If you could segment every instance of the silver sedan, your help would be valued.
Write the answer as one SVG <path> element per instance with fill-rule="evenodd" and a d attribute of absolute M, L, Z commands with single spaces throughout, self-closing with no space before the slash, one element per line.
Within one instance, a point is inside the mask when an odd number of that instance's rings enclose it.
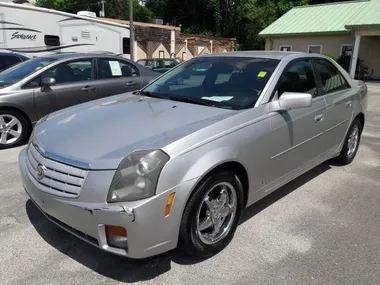
<path fill-rule="evenodd" d="M 367 110 L 367 87 L 363 82 L 354 80 L 335 62 L 322 55 L 285 52 L 238 52 L 194 58 L 176 67 L 151 83 L 136 94 L 129 93 L 101 99 L 65 109 L 43 117 L 36 125 L 28 145 L 20 154 L 19 163 L 23 185 L 30 198 L 48 219 L 80 238 L 108 252 L 132 258 L 144 258 L 174 249 L 178 246 L 190 254 L 205 257 L 215 254 L 229 244 L 238 225 L 243 209 L 326 160 L 333 158 L 343 164 L 351 163 L 357 153 Z"/>

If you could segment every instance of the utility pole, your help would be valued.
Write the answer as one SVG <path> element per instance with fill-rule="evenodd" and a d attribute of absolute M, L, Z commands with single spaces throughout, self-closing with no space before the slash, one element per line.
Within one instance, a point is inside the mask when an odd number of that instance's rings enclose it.
<path fill-rule="evenodd" d="M 132 61 L 134 61 L 134 32 L 133 15 L 133 0 L 129 0 L 129 17 L 130 35 L 130 56 Z"/>
<path fill-rule="evenodd" d="M 104 6 L 105 2 L 106 1 L 102 0 L 98 3 L 101 4 L 102 4 L 102 9 L 99 14 L 100 14 L 100 17 L 105 17 L 105 7 Z"/>

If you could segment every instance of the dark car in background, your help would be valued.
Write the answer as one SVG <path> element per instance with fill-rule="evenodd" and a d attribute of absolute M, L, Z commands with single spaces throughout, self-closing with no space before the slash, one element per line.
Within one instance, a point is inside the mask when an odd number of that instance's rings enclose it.
<path fill-rule="evenodd" d="M 29 58 L 21 54 L 16 53 L 4 52 L 0 52 L 0 72 L 1 72 L 12 66 L 29 59 Z"/>
<path fill-rule="evenodd" d="M 160 74 L 122 57 L 100 54 L 89 54 L 69 53 L 67 54 L 58 54 L 30 59 L 0 73 L 0 149 L 13 147 L 21 144 L 27 140 L 30 134 L 33 124 L 49 113 L 74 105 L 109 96 L 140 89 Z"/>
<path fill-rule="evenodd" d="M 141 59 L 137 61 L 137 63 L 146 67 L 150 69 L 155 72 L 162 73 L 164 73 L 179 64 L 179 63 L 176 59 L 168 58 L 153 58 L 151 59 Z"/>

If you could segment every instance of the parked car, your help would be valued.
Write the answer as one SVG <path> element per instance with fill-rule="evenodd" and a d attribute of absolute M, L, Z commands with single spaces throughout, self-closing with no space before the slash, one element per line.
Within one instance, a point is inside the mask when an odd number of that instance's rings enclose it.
<path fill-rule="evenodd" d="M 178 65 L 179 63 L 176 59 L 168 58 L 160 58 L 156 59 L 141 59 L 137 61 L 137 63 L 144 66 L 149 68 L 154 71 L 160 73 L 164 73 L 169 70 Z"/>
<path fill-rule="evenodd" d="M 139 89 L 158 76 L 158 74 L 129 60 L 116 56 L 96 54 L 88 54 L 68 53 L 66 54 L 58 54 L 31 59 L 0 73 L 0 149 L 13 147 L 24 143 L 29 137 L 33 124 L 40 118 L 51 112 L 88 101 Z"/>
<path fill-rule="evenodd" d="M 12 66 L 13 66 L 28 59 L 30 59 L 24 55 L 16 53 L 4 52 L 0 52 L 0 72 L 1 72 Z"/>
<path fill-rule="evenodd" d="M 19 160 L 22 182 L 30 198 L 50 220 L 75 235 L 105 251 L 132 258 L 144 258 L 180 247 L 190 254 L 205 257 L 215 254 L 229 244 L 239 223 L 243 209 L 326 160 L 336 158 L 342 165 L 352 162 L 358 150 L 367 108 L 367 87 L 363 82 L 352 80 L 345 70 L 332 60 L 322 55 L 286 52 L 237 52 L 220 55 L 210 55 L 192 59 L 156 79 L 135 95 L 128 93 L 87 103 L 56 112 L 42 118 L 36 126 L 28 146 L 21 151 Z M 211 65 L 204 77 L 192 75 L 192 70 L 207 63 Z"/>

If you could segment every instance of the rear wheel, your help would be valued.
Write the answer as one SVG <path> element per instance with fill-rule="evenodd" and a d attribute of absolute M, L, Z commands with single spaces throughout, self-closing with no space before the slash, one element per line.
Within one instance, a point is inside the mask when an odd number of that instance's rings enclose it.
<path fill-rule="evenodd" d="M 0 149 L 12 148 L 20 145 L 26 141 L 28 137 L 30 129 L 27 119 L 20 113 L 16 111 L 7 109 L 0 109 Z"/>
<path fill-rule="evenodd" d="M 227 246 L 232 239 L 239 222 L 243 206 L 243 189 L 238 177 L 235 173 L 227 170 L 223 170 L 210 176 L 200 185 L 196 189 L 194 194 L 189 200 L 184 212 L 180 232 L 179 247 L 186 251 L 188 254 L 199 257 L 207 257 L 215 254 Z"/>
<path fill-rule="evenodd" d="M 362 126 L 360 120 L 356 118 L 351 125 L 340 154 L 337 158 L 337 161 L 341 164 L 346 165 L 351 163 L 354 159 L 357 153 L 359 147 L 361 136 L 362 130 Z"/>

